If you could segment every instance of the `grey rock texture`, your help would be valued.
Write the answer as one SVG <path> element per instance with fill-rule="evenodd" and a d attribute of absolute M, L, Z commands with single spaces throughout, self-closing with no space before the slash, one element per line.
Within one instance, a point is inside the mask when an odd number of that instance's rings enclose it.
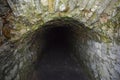
<path fill-rule="evenodd" d="M 119 80 L 120 78 L 120 1 L 118 0 L 6 0 L 12 10 L 16 20 L 22 24 L 24 25 L 17 25 L 15 25 L 19 27 L 25 25 L 30 26 L 35 26 L 35 30 L 34 27 L 27 28 L 30 30 L 25 30 L 29 32 L 31 34 L 24 34 L 15 44 L 11 43 L 6 43 L 0 47 L 0 80 L 29 80 L 29 77 L 32 72 L 34 64 L 36 60 L 37 54 L 36 49 L 37 51 L 38 46 L 36 46 L 37 42 L 35 45 L 30 46 L 31 42 L 28 41 L 35 39 L 31 36 L 35 31 L 36 33 L 36 23 L 39 21 L 40 25 L 56 18 L 65 17 L 70 17 L 83 23 L 90 29 L 93 30 L 90 32 L 88 31 L 82 32 L 86 34 L 85 36 L 84 34 L 80 35 L 79 31 L 76 31 L 76 33 L 81 36 L 77 36 L 77 39 L 75 47 L 76 54 L 78 61 L 79 59 L 80 64 L 82 64 L 85 69 L 94 79 L 95 80 Z M 9 8 L 5 6 L 8 5 L 2 0 L 0 2 L 0 15 L 5 14 L 5 13 Z M 1 27 L 3 25 L 0 19 L 0 23 Z M 77 24 L 78 23 L 72 22 L 73 25 Z M 68 18 L 64 18 L 66 22 L 66 20 Z M 83 38 L 87 36 L 87 39 Z M 71 22 L 68 21 L 69 25 Z M 19 31 L 22 32 L 20 33 L 24 32 L 26 31 Z M 18 23 L 13 23 L 16 24 Z M 26 38 L 29 37 L 28 39 Z"/>
<path fill-rule="evenodd" d="M 97 79 L 95 80 L 119 80 L 120 78 L 120 67 L 119 60 L 120 46 L 115 43 L 103 43 L 103 42 L 101 43 L 94 41 L 91 40 L 87 42 L 87 47 L 84 45 L 81 46 L 82 45 L 78 43 L 80 46 L 80 49 L 79 47 L 81 54 L 79 54 L 80 58 L 85 61 L 82 62 L 90 69 L 90 72 L 92 69 L 92 74 L 93 72 L 95 78 Z"/>

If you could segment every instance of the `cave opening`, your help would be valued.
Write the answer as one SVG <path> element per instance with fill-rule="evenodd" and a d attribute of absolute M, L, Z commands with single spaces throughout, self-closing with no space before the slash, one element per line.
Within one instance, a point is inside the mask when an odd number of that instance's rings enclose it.
<path fill-rule="evenodd" d="M 36 69 L 34 73 L 33 74 L 32 80 L 89 80 L 88 75 L 87 75 L 79 64 L 79 62 L 75 60 L 76 49 L 77 41 L 79 37 L 78 36 L 78 31 L 82 33 L 83 30 L 85 26 L 77 21 L 69 19 L 71 20 L 56 19 L 58 20 L 54 20 L 50 21 L 41 27 L 35 32 L 34 37 L 35 35 L 34 39 L 38 47 L 37 52 L 37 60 L 35 65 L 35 69 Z"/>
<path fill-rule="evenodd" d="M 55 27 L 47 29 L 46 29 L 43 35 L 44 44 L 45 48 L 44 46 L 46 52 L 46 50 L 60 50 L 57 52 L 61 51 L 65 51 L 72 52 L 73 45 L 71 44 L 73 43 L 74 31 L 71 30 L 73 30 L 72 27 L 66 26 L 57 26 L 59 27 Z"/>

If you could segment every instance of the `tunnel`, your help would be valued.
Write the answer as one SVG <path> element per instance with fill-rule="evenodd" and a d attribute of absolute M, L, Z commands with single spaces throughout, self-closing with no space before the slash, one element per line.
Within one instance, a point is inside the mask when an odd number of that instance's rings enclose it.
<path fill-rule="evenodd" d="M 120 0 L 0 0 L 0 80 L 120 80 Z"/>
<path fill-rule="evenodd" d="M 67 20 L 64 20 L 64 18 L 60 18 L 62 19 L 58 19 L 52 20 L 48 22 L 37 30 L 34 34 L 34 39 L 33 44 L 38 44 L 35 46 L 38 46 L 37 53 L 37 59 L 35 63 L 35 68 L 34 66 L 35 71 L 33 74 L 32 80 L 91 80 L 87 73 L 85 72 L 83 68 L 79 63 L 76 57 L 76 51 L 77 51 L 76 47 L 77 43 L 76 42 L 78 41 L 77 36 L 80 36 L 75 32 L 80 31 L 82 35 L 86 29 L 86 27 L 81 23 L 76 20 L 75 20 L 71 18 Z M 81 31 L 82 30 L 84 31 Z M 80 52 L 79 53 L 80 55 Z"/>

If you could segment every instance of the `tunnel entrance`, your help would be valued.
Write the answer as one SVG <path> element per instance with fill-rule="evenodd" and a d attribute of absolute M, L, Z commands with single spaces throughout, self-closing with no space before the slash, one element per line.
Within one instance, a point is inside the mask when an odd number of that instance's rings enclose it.
<path fill-rule="evenodd" d="M 37 54 L 37 60 L 35 66 L 35 72 L 33 74 L 32 80 L 90 80 L 89 78 L 82 68 L 78 61 L 77 62 L 74 58 L 76 47 L 75 47 L 77 43 L 76 43 L 78 39 L 78 31 L 84 31 L 82 30 L 86 28 L 85 27 L 84 25 L 80 23 L 75 20 L 71 20 L 71 18 L 69 22 L 69 20 L 58 19 L 56 20 L 52 20 L 45 24 L 36 31 L 34 35 L 35 36 L 34 39 L 36 41 L 34 41 L 38 47 Z"/>
<path fill-rule="evenodd" d="M 71 49 L 72 49 L 73 45 L 72 47 L 72 40 L 74 32 L 72 31 L 72 27 L 64 26 L 58 26 L 60 27 L 55 27 L 47 29 L 43 35 L 44 37 L 44 44 L 46 49 L 47 47 L 47 50 L 52 49 L 58 49 L 61 50 L 59 49 L 68 51 Z"/>

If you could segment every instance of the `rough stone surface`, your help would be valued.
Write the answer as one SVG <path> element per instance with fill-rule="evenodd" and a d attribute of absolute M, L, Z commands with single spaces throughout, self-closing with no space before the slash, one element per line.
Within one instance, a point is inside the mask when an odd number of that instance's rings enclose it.
<path fill-rule="evenodd" d="M 33 27 L 34 26 L 40 22 L 39 24 L 41 25 L 42 24 L 57 17 L 71 17 L 82 22 L 88 27 L 93 29 L 104 35 L 109 36 L 111 38 L 112 38 L 114 30 L 115 28 L 116 30 L 115 24 L 118 24 L 119 26 L 119 23 L 115 23 L 114 21 L 117 21 L 119 17 L 119 10 L 118 10 L 120 5 L 120 1 L 118 0 L 83 0 L 48 0 L 30 0 L 32 1 L 26 0 L 22 0 L 15 1 L 7 0 L 8 3 L 13 11 L 14 14 L 17 18 L 18 19 L 15 24 L 19 24 L 19 20 L 28 27 L 29 26 Z M 25 19 L 25 22 L 24 20 L 22 21 L 21 19 Z M 19 25 L 15 25 L 16 27 Z M 22 26 L 24 26 L 23 24 Z M 31 28 L 30 29 L 31 31 Z"/>
<path fill-rule="evenodd" d="M 91 36 L 94 40 L 88 40 L 84 43 L 85 40 L 79 41 L 77 43 L 76 47 L 79 47 L 78 53 L 76 53 L 76 54 L 82 63 L 87 68 L 85 69 L 89 69 L 90 74 L 97 80 L 119 80 L 120 78 L 120 21 L 120 1 L 118 0 L 6 0 L 11 8 L 15 17 L 15 27 L 17 27 L 21 28 L 18 33 L 17 37 L 20 37 L 20 32 L 24 38 L 27 36 L 23 34 L 31 30 L 32 31 L 36 30 L 38 25 L 42 25 L 48 21 L 53 19 L 57 17 L 72 17 L 72 18 L 84 23 L 87 27 L 92 29 L 94 31 L 101 34 L 104 37 L 100 37 L 100 36 L 96 34 L 96 35 L 99 40 L 95 41 L 95 38 L 91 35 L 89 35 L 90 38 Z M 28 73 L 29 74 L 32 70 L 32 64 L 36 59 L 36 54 L 35 52 L 31 52 L 27 46 L 30 46 L 21 42 L 21 41 L 25 39 L 21 39 L 19 41 L 20 46 L 19 44 L 18 46 L 7 43 L 1 46 L 0 49 L 0 80 L 27 80 Z M 6 13 L 9 9 L 9 8 L 5 6 L 7 5 L 5 1 L 5 0 L 1 0 L 0 3 L 0 15 L 6 14 Z M 0 30 L 2 25 L 3 26 L 2 20 L 0 18 Z M 101 42 L 98 41 L 100 40 Z"/>
<path fill-rule="evenodd" d="M 22 48 L 15 46 L 17 45 L 9 42 L 1 46 L 0 51 L 0 80 L 27 80 L 28 76 L 27 75 L 30 71 L 28 70 L 32 70 L 32 63 L 31 65 L 32 61 L 32 56 L 30 56 L 31 54 L 30 55 L 31 51 L 29 54 L 25 54 L 28 53 L 24 50 L 26 49 L 22 47 Z M 16 47 L 18 48 L 15 48 Z M 26 53 L 23 53 L 24 52 Z M 28 57 L 29 56 L 31 57 Z"/>
<path fill-rule="evenodd" d="M 118 70 L 119 64 L 118 65 L 119 58 L 116 57 L 120 55 L 117 55 L 120 53 L 119 50 L 120 50 L 120 46 L 115 43 L 101 43 L 93 41 L 88 41 L 88 45 L 89 47 L 90 48 L 86 47 L 87 51 L 85 55 L 84 51 L 80 54 L 81 55 L 79 56 L 84 55 L 82 56 L 88 55 L 88 57 L 86 56 L 86 60 L 84 56 L 84 58 L 86 62 L 85 61 L 85 65 L 86 63 L 90 64 L 86 66 L 90 68 L 93 70 L 93 73 L 97 79 L 108 80 L 119 80 L 120 78 L 120 73 L 116 71 L 116 66 L 118 71 L 120 70 Z M 83 48 L 81 48 L 80 50 L 81 52 Z"/>

